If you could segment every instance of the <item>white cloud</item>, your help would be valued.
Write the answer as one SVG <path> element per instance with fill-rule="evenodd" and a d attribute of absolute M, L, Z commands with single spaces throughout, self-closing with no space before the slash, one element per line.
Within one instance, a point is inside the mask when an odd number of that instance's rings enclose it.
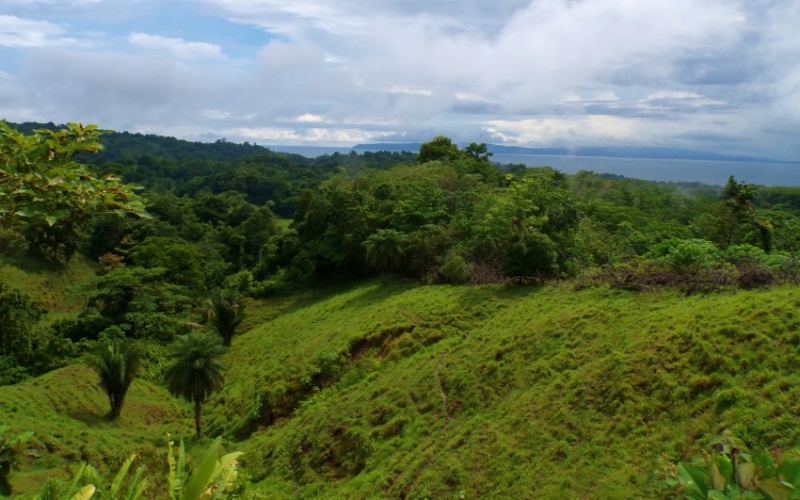
<path fill-rule="evenodd" d="M 251 128 L 244 127 L 223 130 L 221 135 L 259 143 L 269 143 L 300 144 L 313 143 L 325 146 L 346 144 L 351 145 L 358 143 L 377 141 L 390 134 L 386 133 L 378 133 L 357 129 L 314 128 L 300 129 L 273 127 L 257 127 Z"/>
<path fill-rule="evenodd" d="M 221 46 L 203 42 L 188 42 L 178 38 L 170 38 L 161 36 L 142 33 L 131 33 L 127 39 L 131 44 L 142 48 L 167 51 L 179 58 L 184 59 L 214 59 L 223 57 Z"/>
<path fill-rule="evenodd" d="M 413 88 L 402 86 L 393 86 L 389 88 L 388 87 L 387 92 L 395 94 L 415 95 L 429 97 L 433 95 L 433 91 L 428 89 L 418 88 Z"/>
<path fill-rule="evenodd" d="M 28 7 L 47 6 L 70 7 L 96 4 L 100 3 L 104 0 L 4 0 L 5 4 L 13 6 Z"/>
<path fill-rule="evenodd" d="M 308 114 L 304 114 L 296 118 L 298 122 L 309 123 L 322 123 L 325 121 L 324 117 L 318 115 Z"/>
<path fill-rule="evenodd" d="M 635 0 L 438 0 L 231 0 L 143 1 L 119 15 L 89 6 L 71 13 L 64 5 L 79 6 L 93 0 L 30 0 L 12 0 L 16 16 L 0 16 L 0 42 L 18 56 L 8 65 L 0 52 L 0 66 L 7 72 L 0 90 L 0 112 L 12 119 L 25 109 L 47 119 L 98 121 L 105 127 L 167 130 L 199 136 L 204 132 L 259 142 L 368 141 L 391 137 L 417 141 L 442 133 L 462 142 L 500 140 L 521 143 L 597 144 L 605 141 L 690 146 L 694 136 L 732 138 L 758 153 L 800 157 L 800 146 L 788 139 L 800 131 L 800 39 L 795 32 L 800 20 L 800 3 L 792 0 L 771 0 L 766 6 L 750 0 L 673 0 L 664 3 Z M 175 26 L 182 39 L 159 36 L 142 12 L 174 11 L 177 5 L 186 22 Z M 704 149 L 729 148 L 729 141 L 709 146 L 708 139 L 695 139 Z M 73 37 L 104 49 L 88 54 Z M 138 33 L 113 33 L 114 27 L 136 25 Z M 220 36 L 230 21 L 240 28 Z M 180 64 L 185 59 L 203 60 L 199 66 Z M 88 37 L 88 29 L 107 35 Z M 91 14 L 91 24 L 78 22 Z"/>
<path fill-rule="evenodd" d="M 12 15 L 0 15 L 0 46 L 20 48 L 42 47 L 74 44 L 76 39 L 66 36 L 66 30 L 60 26 L 49 22 L 22 18 Z"/>

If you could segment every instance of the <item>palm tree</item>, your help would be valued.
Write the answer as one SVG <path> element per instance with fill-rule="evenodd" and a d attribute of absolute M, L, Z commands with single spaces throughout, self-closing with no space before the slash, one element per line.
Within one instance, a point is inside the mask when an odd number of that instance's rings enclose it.
<path fill-rule="evenodd" d="M 183 398 L 195 404 L 195 423 L 198 440 L 203 438 L 201 421 L 202 411 L 202 405 L 212 393 L 222 388 L 224 367 L 219 358 L 228 350 L 223 346 L 220 338 L 200 333 L 191 333 L 179 338 L 175 343 L 170 356 L 175 361 L 166 369 L 165 378 L 168 390 L 172 395 Z"/>
<path fill-rule="evenodd" d="M 136 345 L 128 341 L 116 339 L 107 341 L 97 349 L 92 361 L 92 366 L 100 378 L 100 386 L 107 394 L 110 405 L 109 419 L 114 420 L 120 416 L 125 397 L 132 382 L 137 375 L 140 362 L 140 352 Z"/>
<path fill-rule="evenodd" d="M 208 315 L 209 324 L 216 330 L 222 339 L 224 346 L 229 347 L 236 330 L 242 322 L 244 318 L 244 313 L 245 305 L 240 303 L 242 297 L 238 291 L 234 289 L 227 290 L 217 290 L 207 299 Z"/>
<path fill-rule="evenodd" d="M 402 263 L 405 257 L 405 248 L 408 243 L 408 238 L 406 234 L 393 229 L 381 229 L 369 236 L 362 244 L 366 252 L 365 258 L 368 265 L 377 269 L 383 276 L 384 271 L 398 268 Z"/>

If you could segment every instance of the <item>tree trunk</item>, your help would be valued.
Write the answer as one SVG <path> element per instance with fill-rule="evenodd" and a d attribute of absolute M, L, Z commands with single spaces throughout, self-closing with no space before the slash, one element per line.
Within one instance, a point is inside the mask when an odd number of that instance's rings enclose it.
<path fill-rule="evenodd" d="M 118 403 L 114 394 L 109 394 L 110 411 L 108 415 L 108 419 L 113 421 L 117 419 L 120 415 L 121 411 L 121 405 Z"/>
<path fill-rule="evenodd" d="M 196 431 L 198 440 L 203 439 L 202 427 L 201 423 L 202 409 L 202 402 L 198 400 L 199 401 L 195 401 L 195 419 Z"/>

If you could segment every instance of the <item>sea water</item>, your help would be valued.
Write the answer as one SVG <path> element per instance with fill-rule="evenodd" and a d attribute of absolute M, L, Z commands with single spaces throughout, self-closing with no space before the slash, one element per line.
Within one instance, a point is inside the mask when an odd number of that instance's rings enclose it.
<path fill-rule="evenodd" d="M 491 160 L 503 164 L 523 164 L 530 167 L 549 166 L 564 173 L 572 174 L 582 170 L 605 174 L 612 174 L 644 180 L 674 182 L 698 182 L 711 185 L 723 186 L 731 174 L 740 182 L 770 186 L 800 186 L 800 162 L 761 162 L 634 158 L 523 154 L 496 154 L 492 155 Z M 353 149 L 337 147 L 288 146 L 266 146 L 274 151 L 293 153 L 308 157 L 316 157 L 337 152 L 341 154 L 347 154 Z"/>

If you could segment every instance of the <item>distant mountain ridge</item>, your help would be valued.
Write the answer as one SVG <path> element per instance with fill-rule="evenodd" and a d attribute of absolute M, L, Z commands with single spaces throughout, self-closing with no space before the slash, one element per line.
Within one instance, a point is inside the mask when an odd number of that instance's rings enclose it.
<path fill-rule="evenodd" d="M 677 148 L 659 147 L 605 147 L 599 146 L 570 148 L 564 147 L 536 148 L 488 144 L 487 148 L 490 153 L 562 156 L 579 156 L 662 159 L 724 161 L 757 162 L 778 162 L 780 161 L 768 158 L 735 155 L 729 155 Z M 352 148 L 356 151 L 405 151 L 418 152 L 422 143 L 378 143 L 376 144 L 358 144 Z"/>
<path fill-rule="evenodd" d="M 254 155 L 274 155 L 281 147 L 271 148 L 245 142 L 240 144 L 222 139 L 213 142 L 191 141 L 153 134 L 145 134 L 122 131 L 104 135 L 101 140 L 106 150 L 95 157 L 95 161 L 110 162 L 128 162 L 141 156 L 149 156 L 177 161 L 193 159 L 232 161 Z M 494 144 L 487 144 L 488 152 L 499 154 L 562 156 L 688 160 L 789 163 L 771 158 L 722 154 L 678 148 L 661 147 L 611 146 L 593 146 L 572 148 L 562 147 L 535 148 Z M 422 143 L 410 142 L 406 143 L 371 143 L 354 145 L 351 149 L 357 153 L 370 152 L 408 152 L 417 153 Z M 27 133 L 39 128 L 57 129 L 63 126 L 52 123 L 41 123 L 33 122 L 15 123 L 6 121 L 8 125 Z M 300 154 L 289 150 L 280 154 L 288 155 L 298 162 Z M 293 148 L 302 151 L 302 146 Z"/>

